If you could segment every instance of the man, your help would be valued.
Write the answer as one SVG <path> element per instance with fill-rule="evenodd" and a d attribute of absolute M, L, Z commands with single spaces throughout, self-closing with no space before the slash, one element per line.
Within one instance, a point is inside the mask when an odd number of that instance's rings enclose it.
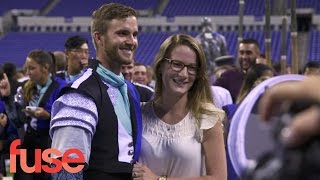
<path fill-rule="evenodd" d="M 133 82 L 133 75 L 135 71 L 134 68 L 134 63 L 132 62 L 131 64 L 127 65 L 122 65 L 121 71 L 125 79 L 133 83 L 135 87 L 139 93 L 140 97 L 140 101 L 143 102 L 147 102 L 151 100 L 153 96 L 154 92 L 155 91 L 151 88 L 145 85 L 141 84 L 137 82 Z"/>
<path fill-rule="evenodd" d="M 214 85 L 223 87 L 228 90 L 231 94 L 233 101 L 235 103 L 239 92 L 245 75 L 248 70 L 252 65 L 256 64 L 256 60 L 260 55 L 260 50 L 258 42 L 254 39 L 244 39 L 239 43 L 238 52 L 238 62 L 240 66 L 240 70 L 238 67 L 235 67 L 222 73 L 220 78 L 217 79 Z"/>
<path fill-rule="evenodd" d="M 258 42 L 254 39 L 244 39 L 239 43 L 238 54 L 238 61 L 242 72 L 243 71 L 245 74 L 251 66 L 255 64 L 256 64 L 256 59 L 260 57 L 260 48 Z"/>
<path fill-rule="evenodd" d="M 319 76 L 320 74 L 320 63 L 317 61 L 310 61 L 306 63 L 303 69 L 303 75 L 309 76 L 316 75 L 314 76 Z"/>
<path fill-rule="evenodd" d="M 69 173 L 63 170 L 53 175 L 53 179 L 59 179 L 65 177 L 76 179 L 95 179 L 124 180 L 131 179 L 132 169 L 133 163 L 138 160 L 140 150 L 141 132 L 141 120 L 140 101 L 133 85 L 129 82 L 125 81 L 121 71 L 122 65 L 131 64 L 133 60 L 134 53 L 138 45 L 137 35 L 138 31 L 137 14 L 135 10 L 130 7 L 115 3 L 111 3 L 100 6 L 100 8 L 93 12 L 91 24 L 91 33 L 96 51 L 96 60 L 90 61 L 88 68 L 84 74 L 68 87 L 62 90 L 62 96 L 57 100 L 53 106 L 50 134 L 52 138 L 52 148 L 57 149 L 63 153 L 70 148 L 80 149 L 85 158 L 86 167 L 78 173 Z"/>
<path fill-rule="evenodd" d="M 56 76 L 66 80 L 67 83 L 73 82 L 73 81 L 81 76 L 82 72 L 82 71 L 88 64 L 89 52 L 88 45 L 88 41 L 84 38 L 80 36 L 72 36 L 67 39 L 64 46 L 65 46 L 65 52 L 67 60 L 67 71 L 61 71 L 56 74 Z"/>
<path fill-rule="evenodd" d="M 67 66 L 67 61 L 65 52 L 61 51 L 54 51 L 53 53 L 55 60 L 55 68 L 56 74 L 57 74 L 61 73 L 65 71 Z"/>
<path fill-rule="evenodd" d="M 226 55 L 228 54 L 227 49 L 227 47 L 225 37 L 217 32 L 214 32 L 213 26 L 210 18 L 206 17 L 202 20 L 201 24 L 202 32 L 198 35 L 196 37 L 197 39 L 201 44 L 204 50 L 207 60 L 207 66 L 209 75 L 212 75 L 215 65 L 214 60 L 215 62 L 215 59 L 221 56 Z"/>
<path fill-rule="evenodd" d="M 147 83 L 147 69 L 145 65 L 141 63 L 134 63 L 134 66 L 133 81 L 144 85 L 148 84 Z"/>

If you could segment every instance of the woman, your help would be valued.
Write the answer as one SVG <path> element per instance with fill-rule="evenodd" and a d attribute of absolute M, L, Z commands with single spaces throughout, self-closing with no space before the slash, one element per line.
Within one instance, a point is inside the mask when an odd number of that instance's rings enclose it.
<path fill-rule="evenodd" d="M 274 76 L 274 74 L 273 70 L 270 66 L 263 64 L 256 64 L 252 66 L 251 66 L 246 74 L 240 90 L 239 94 L 237 98 L 237 104 L 240 104 L 244 99 L 250 92 L 251 90 L 263 81 L 269 78 Z"/>
<path fill-rule="evenodd" d="M 22 145 L 22 149 L 27 149 L 27 163 L 29 167 L 33 166 L 35 162 L 35 149 L 41 149 L 42 151 L 50 147 L 49 140 L 49 125 L 51 117 L 51 111 L 52 103 L 58 98 L 58 94 L 61 89 L 65 84 L 65 81 L 57 80 L 52 76 L 51 72 L 53 72 L 51 68 L 54 67 L 53 61 L 51 56 L 48 52 L 41 50 L 32 50 L 28 55 L 26 59 L 26 64 L 27 74 L 30 79 L 23 85 L 22 90 L 18 93 L 24 93 L 19 97 L 23 97 L 23 101 L 19 103 L 24 107 L 27 107 L 23 110 L 26 115 L 26 131 Z M 50 175 L 44 173 L 24 174 L 20 168 L 20 172 L 15 175 L 15 179 L 50 179 Z"/>
<path fill-rule="evenodd" d="M 227 175 L 222 121 L 224 117 L 224 112 L 214 106 L 208 76 L 206 72 L 206 62 L 204 52 L 196 40 L 188 35 L 179 34 L 171 36 L 163 42 L 155 59 L 156 84 L 155 89 L 155 97 L 153 101 L 147 103 L 142 106 L 143 121 L 143 134 L 141 154 L 139 162 L 134 165 L 133 172 L 133 179 L 173 180 L 186 179 L 217 179 L 221 180 L 226 179 Z"/>

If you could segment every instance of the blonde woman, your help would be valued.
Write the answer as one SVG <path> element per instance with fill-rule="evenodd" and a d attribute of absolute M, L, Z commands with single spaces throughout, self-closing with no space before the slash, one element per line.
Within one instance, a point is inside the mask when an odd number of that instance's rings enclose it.
<path fill-rule="evenodd" d="M 214 179 L 223 180 L 227 178 L 226 161 L 222 121 L 224 117 L 224 112 L 214 106 L 211 90 L 208 77 L 206 70 L 206 62 L 204 52 L 196 40 L 192 36 L 181 34 L 171 36 L 164 41 L 155 59 L 154 67 L 156 76 L 155 97 L 153 101 L 142 105 L 143 129 L 141 153 L 138 163 L 134 165 L 132 177 L 136 180 L 170 180 L 191 179 L 195 180 L 208 179 Z"/>

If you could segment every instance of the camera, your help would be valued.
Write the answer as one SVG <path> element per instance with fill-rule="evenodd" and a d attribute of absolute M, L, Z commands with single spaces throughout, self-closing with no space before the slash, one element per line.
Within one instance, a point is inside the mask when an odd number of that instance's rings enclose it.
<path fill-rule="evenodd" d="M 270 152 L 266 152 L 260 156 L 257 160 L 257 164 L 253 167 L 249 167 L 243 174 L 241 179 L 246 180 L 307 180 L 320 179 L 320 137 L 314 137 L 304 144 L 297 147 L 292 148 L 284 146 L 280 141 L 280 134 L 283 129 L 290 123 L 293 116 L 298 113 L 312 106 L 318 106 L 320 111 L 320 104 L 310 101 L 300 101 L 298 102 L 293 102 L 290 106 L 288 113 L 283 114 L 275 119 L 275 124 L 272 135 L 276 145 L 274 149 Z"/>

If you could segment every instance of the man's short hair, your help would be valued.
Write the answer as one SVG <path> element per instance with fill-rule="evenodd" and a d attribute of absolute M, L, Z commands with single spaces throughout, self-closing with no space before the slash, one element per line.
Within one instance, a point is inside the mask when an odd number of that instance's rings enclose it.
<path fill-rule="evenodd" d="M 86 43 L 88 44 L 88 41 L 84 38 L 78 35 L 70 37 L 69 37 L 66 41 L 64 45 L 65 49 L 68 50 L 75 49 L 79 49 L 82 45 Z"/>
<path fill-rule="evenodd" d="M 244 40 L 240 41 L 240 45 L 241 43 L 244 44 L 255 44 L 259 49 L 260 47 L 260 46 L 257 40 L 252 38 L 248 38 L 246 39 L 242 39 Z"/>
<path fill-rule="evenodd" d="M 320 63 L 317 61 L 310 61 L 306 63 L 304 67 L 303 72 L 305 72 L 307 68 L 313 68 L 320 69 Z"/>
<path fill-rule="evenodd" d="M 135 61 L 134 66 L 145 66 L 146 68 L 146 65 L 142 63 L 136 62 Z"/>
<path fill-rule="evenodd" d="M 123 19 L 132 16 L 137 17 L 138 15 L 136 11 L 132 8 L 131 7 L 116 3 L 110 3 L 102 6 L 98 9 L 93 12 L 92 16 L 91 29 L 91 33 L 95 32 L 96 31 L 100 33 L 104 33 L 106 31 L 107 27 L 107 22 L 108 22 L 114 19 Z"/>

